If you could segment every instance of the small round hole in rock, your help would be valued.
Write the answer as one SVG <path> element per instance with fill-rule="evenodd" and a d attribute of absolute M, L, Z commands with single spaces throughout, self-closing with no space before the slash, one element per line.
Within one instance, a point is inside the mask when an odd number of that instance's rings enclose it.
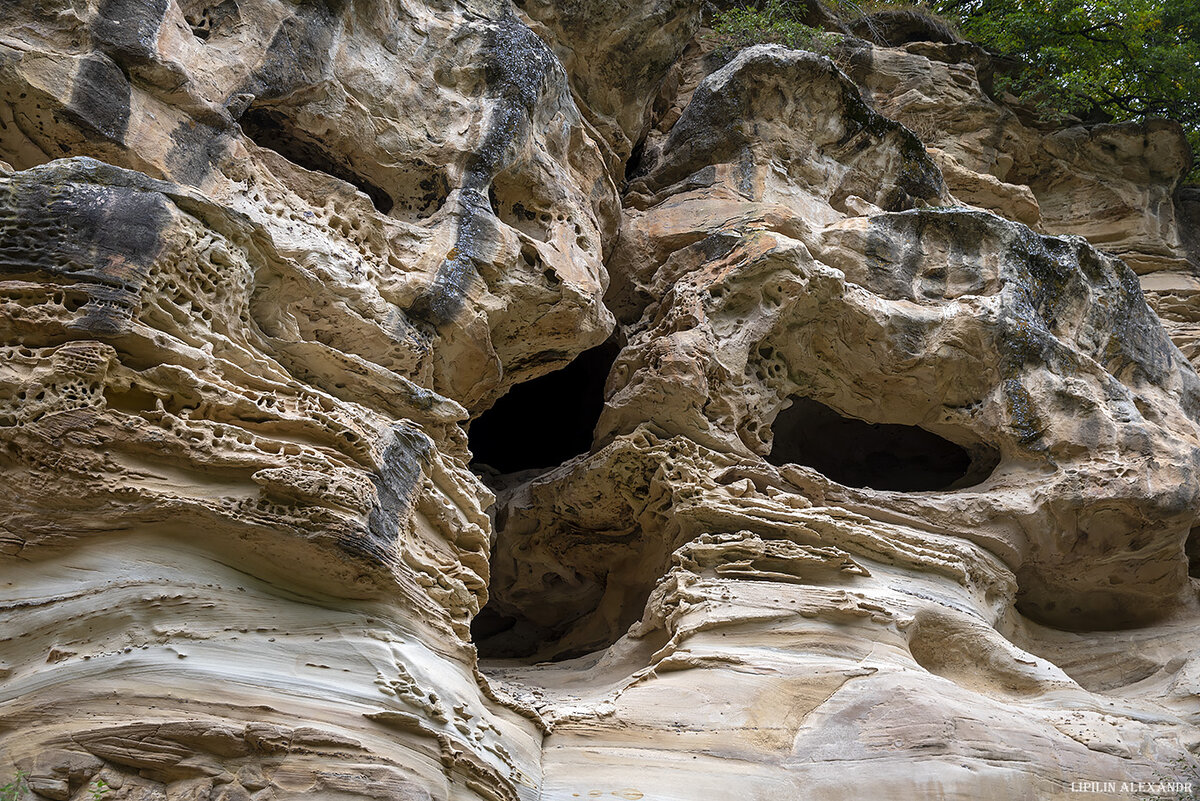
<path fill-rule="evenodd" d="M 893 491 L 932 491 L 954 489 L 977 484 L 988 476 L 998 463 L 998 455 L 989 449 L 981 449 L 974 455 L 958 445 L 916 426 L 873 423 L 847 417 L 816 401 L 806 398 L 795 398 L 791 405 L 779 413 L 772 425 L 774 436 L 773 447 L 767 458 L 773 465 L 798 464 L 813 468 L 829 478 L 845 486 Z"/>

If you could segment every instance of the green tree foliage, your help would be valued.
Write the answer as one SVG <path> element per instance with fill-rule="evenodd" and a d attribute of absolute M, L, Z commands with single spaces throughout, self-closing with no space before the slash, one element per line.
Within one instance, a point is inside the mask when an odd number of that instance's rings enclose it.
<path fill-rule="evenodd" d="M 956 22 L 966 38 L 1020 61 L 1023 69 L 999 77 L 998 86 L 1039 107 L 1045 113 L 1069 113 L 1092 119 L 1143 120 L 1149 117 L 1168 117 L 1182 123 L 1195 154 L 1200 154 L 1200 3 L 1195 0 L 929 0 L 933 11 Z M 1191 180 L 1200 180 L 1200 164 L 1194 164 Z"/>
<path fill-rule="evenodd" d="M 900 7 L 926 13 L 953 25 L 965 37 L 1013 60 L 1016 68 L 999 70 L 995 88 L 1012 93 L 1050 120 L 1070 113 L 1089 121 L 1140 121 L 1154 117 L 1168 117 L 1182 124 L 1195 155 L 1189 181 L 1200 182 L 1200 0 L 823 0 L 842 18 L 862 18 L 877 10 Z M 742 46 L 771 41 L 793 48 L 831 53 L 834 39 L 802 22 L 813 0 L 735 0 L 736 5 L 714 14 L 712 28 L 727 59 Z"/>

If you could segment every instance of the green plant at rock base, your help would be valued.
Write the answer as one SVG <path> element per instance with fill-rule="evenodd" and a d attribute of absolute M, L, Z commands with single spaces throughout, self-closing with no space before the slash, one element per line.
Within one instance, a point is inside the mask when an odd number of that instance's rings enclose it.
<path fill-rule="evenodd" d="M 27 782 L 27 774 L 21 771 L 17 771 L 13 779 L 4 785 L 0 786 L 0 801 L 26 801 L 33 797 Z M 92 801 L 101 801 L 112 789 L 104 779 L 97 778 L 86 788 Z"/>
<path fill-rule="evenodd" d="M 26 781 L 27 774 L 21 771 L 17 771 L 14 778 L 5 785 L 0 786 L 0 801 L 24 801 L 32 796 Z"/>
<path fill-rule="evenodd" d="M 829 54 L 836 39 L 823 31 L 805 24 L 801 20 L 803 5 L 793 5 L 784 0 L 768 0 L 759 7 L 744 5 L 717 12 L 713 17 L 712 26 L 713 34 L 719 44 L 717 50 L 726 60 L 743 48 L 757 44 L 774 43 L 793 49 Z"/>
<path fill-rule="evenodd" d="M 1200 801 L 1200 766 L 1184 758 L 1171 759 L 1169 764 L 1172 775 L 1159 777 L 1158 781 L 1163 784 L 1169 786 L 1173 785 L 1177 788 L 1172 795 L 1162 796 L 1164 799 L 1169 798 L 1173 801 Z"/>

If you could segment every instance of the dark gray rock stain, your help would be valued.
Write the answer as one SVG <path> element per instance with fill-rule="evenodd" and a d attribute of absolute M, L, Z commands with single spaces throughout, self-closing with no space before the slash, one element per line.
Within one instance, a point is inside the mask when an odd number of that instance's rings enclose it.
<path fill-rule="evenodd" d="M 0 275 L 50 276 L 86 295 L 81 317 L 71 327 L 93 336 L 111 336 L 124 332 L 141 305 L 141 293 L 151 267 L 162 251 L 161 233 L 170 220 L 169 200 L 157 190 L 159 183 L 138 173 L 111 168 L 89 159 L 73 159 L 28 170 L 12 178 L 0 223 Z"/>
<path fill-rule="evenodd" d="M 554 68 L 561 69 L 555 56 L 535 34 L 510 13 L 489 30 L 485 44 L 485 52 L 489 60 L 485 74 L 496 104 L 480 146 L 468 163 L 460 190 L 460 221 L 455 243 L 440 267 L 430 287 L 417 298 L 407 312 L 412 317 L 438 327 L 451 321 L 462 307 L 469 282 L 477 272 L 474 264 L 487 260 L 482 248 L 487 230 L 495 223 L 488 192 L 494 178 L 506 165 L 517 142 L 527 135 L 531 117 L 537 106 L 547 77 Z"/>
<path fill-rule="evenodd" d="M 377 500 L 368 516 L 367 537 L 354 537 L 343 540 L 342 547 L 348 552 L 382 564 L 390 564 L 396 560 L 395 548 L 399 533 L 399 520 L 411 506 L 420 485 L 424 465 L 428 462 L 434 446 L 427 436 L 411 425 L 399 423 L 393 425 L 393 442 L 385 449 L 377 471 L 369 477 L 376 488 Z"/>
<path fill-rule="evenodd" d="M 117 143 L 123 143 L 128 129 L 131 111 L 131 87 L 124 72 L 107 56 L 101 53 L 93 53 L 82 60 L 72 86 L 71 98 L 63 113 L 87 135 Z"/>
<path fill-rule="evenodd" d="M 192 120 L 185 120 L 174 128 L 171 134 L 172 145 L 167 155 L 167 162 L 173 179 L 181 183 L 197 185 L 216 168 L 231 142 L 230 129 L 225 127 L 216 127 Z"/>
<path fill-rule="evenodd" d="M 105 52 L 124 69 L 157 60 L 157 35 L 169 5 L 169 0 L 102 0 L 91 28 L 92 36 L 99 49 Z"/>
<path fill-rule="evenodd" d="M 261 62 L 242 86 L 232 93 L 231 97 L 250 95 L 261 101 L 281 98 L 300 88 L 316 85 L 327 75 L 334 43 L 340 28 L 340 17 L 346 0 L 303 0 L 295 7 L 294 14 L 281 22 L 272 39 Z"/>
<path fill-rule="evenodd" d="M 668 135 L 662 152 L 671 156 L 635 182 L 634 190 L 651 194 L 683 180 L 704 165 L 737 162 L 740 180 L 739 192 L 752 197 L 751 179 L 763 157 L 755 146 L 764 137 L 757 124 L 791 106 L 783 93 L 790 82 L 821 80 L 835 81 L 839 93 L 843 128 L 839 139 L 823 146 L 839 160 L 849 164 L 854 155 L 873 146 L 893 147 L 901 157 L 899 173 L 891 184 L 882 187 L 880 203 L 886 210 L 897 211 L 940 198 L 945 188 L 941 174 L 914 133 L 870 108 L 853 82 L 846 78 L 828 58 L 810 53 L 782 50 L 743 51 L 724 70 L 734 71 L 719 82 L 710 77 L 698 86 L 685 110 Z M 771 91 L 780 99 L 759 109 L 758 95 Z"/>
<path fill-rule="evenodd" d="M 866 281 L 869 289 L 888 298 L 918 300 L 944 293 L 950 276 L 944 271 L 930 271 L 924 252 L 930 241 L 949 254 L 942 261 L 962 285 L 976 281 L 975 292 L 988 280 L 999 280 L 1001 301 L 994 339 L 1001 382 L 1001 394 L 1010 429 L 1021 445 L 1033 452 L 1045 450 L 1041 437 L 1047 427 L 1025 382 L 1034 371 L 1046 369 L 1063 376 L 1075 375 L 1081 367 L 1080 356 L 1096 359 L 1107 371 L 1109 406 L 1134 408 L 1131 393 L 1142 382 L 1165 387 L 1178 375 L 1185 386 L 1181 403 L 1191 416 L 1200 405 L 1197 383 L 1189 371 L 1178 371 L 1179 354 L 1147 305 L 1135 274 L 1120 260 L 1095 250 L 1079 237 L 1043 236 L 1022 225 L 981 212 L 956 209 L 925 209 L 873 217 L 865 248 L 870 268 Z M 987 278 L 969 258 L 982 239 L 994 239 L 1000 248 L 997 276 Z M 1081 424 L 1077 436 L 1086 436 L 1088 429 Z M 1134 452 L 1144 444 L 1130 443 Z"/>

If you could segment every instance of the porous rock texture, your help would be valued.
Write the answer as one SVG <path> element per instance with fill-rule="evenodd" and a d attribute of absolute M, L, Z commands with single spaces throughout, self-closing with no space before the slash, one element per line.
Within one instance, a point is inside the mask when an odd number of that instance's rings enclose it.
<path fill-rule="evenodd" d="M 1191 158 L 1177 125 L 1050 125 L 992 89 L 993 58 L 941 26 L 900 14 L 850 26 L 817 14 L 839 37 L 831 57 L 766 45 L 716 52 L 697 0 L 426 1 L 410 0 L 0 0 L 0 472 L 0 783 L 19 769 L 37 798 L 216 801 L 284 799 L 927 799 L 1100 798 L 1072 783 L 1186 779 L 1200 740 L 1200 614 L 1192 532 L 1200 506 L 1200 260 L 1200 196 L 1180 184 Z M 500 473 L 472 456 L 473 438 L 492 404 L 608 340 L 614 353 L 599 419 L 578 419 L 570 390 L 496 423 L 535 441 L 562 438 L 564 424 L 592 430 L 591 448 L 554 466 Z"/>

